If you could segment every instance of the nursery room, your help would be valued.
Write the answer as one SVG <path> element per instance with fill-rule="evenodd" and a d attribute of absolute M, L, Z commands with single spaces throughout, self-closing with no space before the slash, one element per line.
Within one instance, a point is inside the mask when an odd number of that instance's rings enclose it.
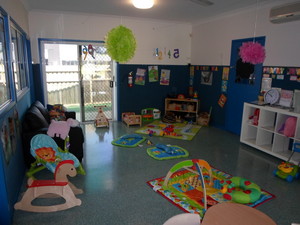
<path fill-rule="evenodd" d="M 295 225 L 300 224 L 299 206 L 300 192 L 300 100 L 299 27 L 300 2 L 296 0 L 153 0 L 145 0 L 150 5 L 140 6 L 141 0 L 124 1 L 110 0 L 63 0 L 0 0 L 0 71 L 0 122 L 1 128 L 0 151 L 0 225 L 55 224 L 151 225 L 190 224 L 262 224 Z"/>

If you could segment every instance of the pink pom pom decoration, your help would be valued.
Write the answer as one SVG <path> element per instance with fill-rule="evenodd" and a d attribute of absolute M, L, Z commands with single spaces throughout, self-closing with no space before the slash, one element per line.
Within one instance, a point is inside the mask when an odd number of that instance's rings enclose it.
<path fill-rule="evenodd" d="M 248 63 L 255 64 L 259 64 L 264 62 L 266 56 L 265 53 L 265 49 L 262 45 L 257 42 L 244 42 L 240 48 L 239 50 L 240 50 L 239 54 L 243 62 Z"/>

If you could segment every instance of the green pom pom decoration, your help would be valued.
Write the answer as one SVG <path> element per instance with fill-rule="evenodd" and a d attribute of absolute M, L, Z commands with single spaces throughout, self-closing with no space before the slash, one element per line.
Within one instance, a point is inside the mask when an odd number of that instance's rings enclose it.
<path fill-rule="evenodd" d="M 120 25 L 120 26 L 113 28 L 107 35 L 105 45 L 109 56 L 114 60 L 118 62 L 126 62 L 131 59 L 134 55 L 136 48 L 136 41 L 132 31 L 124 26 Z"/>

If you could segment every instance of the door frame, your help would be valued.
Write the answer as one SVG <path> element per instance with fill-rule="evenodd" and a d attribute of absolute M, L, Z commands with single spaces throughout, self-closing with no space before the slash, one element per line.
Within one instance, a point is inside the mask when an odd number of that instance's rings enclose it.
<path fill-rule="evenodd" d="M 63 39 L 39 38 L 38 37 L 38 42 L 39 60 L 40 64 L 39 65 L 40 71 L 38 80 L 41 82 L 42 86 L 42 90 L 37 92 L 41 95 L 40 98 L 45 105 L 48 103 L 47 96 L 46 74 L 45 67 L 42 65 L 45 61 L 44 54 L 44 50 L 43 45 L 47 43 L 68 44 L 84 45 L 93 44 L 103 44 L 104 42 L 105 41 L 87 40 Z M 117 80 L 117 76 L 116 72 L 117 72 L 115 64 L 117 64 L 112 59 L 113 65 L 111 69 L 112 69 L 112 80 L 113 84 L 112 97 L 112 120 L 117 120 L 117 84 L 116 86 Z M 80 100 L 80 107 L 82 107 L 82 99 L 81 99 Z M 79 80 L 79 85 L 82 85 L 80 79 Z M 80 87 L 80 92 L 82 92 L 82 91 L 82 87 Z M 80 98 L 83 98 L 82 93 L 81 94 Z"/>

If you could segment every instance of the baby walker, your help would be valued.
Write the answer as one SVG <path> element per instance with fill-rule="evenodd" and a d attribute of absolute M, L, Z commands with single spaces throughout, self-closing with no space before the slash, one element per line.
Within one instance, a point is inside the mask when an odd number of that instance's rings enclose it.
<path fill-rule="evenodd" d="M 273 171 L 274 175 L 283 179 L 285 179 L 289 182 L 292 182 L 294 178 L 296 179 L 300 178 L 300 172 L 299 165 L 300 167 L 300 162 L 296 165 L 290 162 L 290 161 L 292 157 L 295 152 L 299 152 L 300 154 L 300 143 L 294 143 L 293 148 L 293 150 L 290 156 L 286 162 L 283 162 Z"/>

